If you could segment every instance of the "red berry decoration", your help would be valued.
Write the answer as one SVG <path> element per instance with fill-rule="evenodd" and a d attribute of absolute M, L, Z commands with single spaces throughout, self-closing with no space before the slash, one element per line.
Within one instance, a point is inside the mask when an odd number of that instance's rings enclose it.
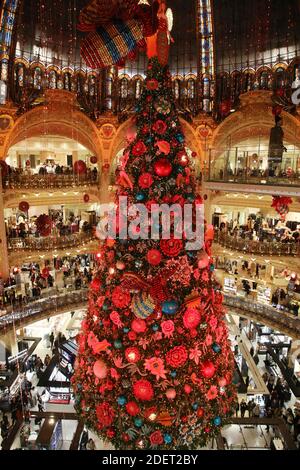
<path fill-rule="evenodd" d="M 172 172 L 172 166 L 169 160 L 165 158 L 159 158 L 154 164 L 154 171 L 157 176 L 164 177 L 168 177 Z"/>
<path fill-rule="evenodd" d="M 83 198 L 85 203 L 88 203 L 90 199 L 90 196 L 87 194 L 85 194 Z"/>
<path fill-rule="evenodd" d="M 97 156 L 92 156 L 91 155 L 90 160 L 92 164 L 96 164 L 98 160 Z"/>

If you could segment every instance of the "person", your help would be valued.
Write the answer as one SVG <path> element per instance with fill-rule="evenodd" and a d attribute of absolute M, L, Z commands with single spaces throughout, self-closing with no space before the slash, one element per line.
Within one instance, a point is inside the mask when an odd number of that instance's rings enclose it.
<path fill-rule="evenodd" d="M 251 399 L 248 404 L 248 409 L 249 417 L 253 417 L 253 411 L 255 407 L 255 403 L 253 399 Z"/>
<path fill-rule="evenodd" d="M 86 446 L 89 440 L 88 433 L 88 432 L 85 428 L 84 430 L 81 437 L 80 444 L 80 450 L 86 450 Z"/>
<path fill-rule="evenodd" d="M 90 438 L 87 443 L 86 446 L 86 450 L 94 450 L 96 449 L 95 442 L 94 443 L 93 439 Z"/>
<path fill-rule="evenodd" d="M 238 414 L 240 407 L 238 400 L 236 400 L 235 405 L 235 409 L 236 417 L 238 417 Z"/>
<path fill-rule="evenodd" d="M 256 404 L 253 409 L 253 417 L 258 418 L 259 418 L 260 414 L 260 408 L 259 404 Z"/>
<path fill-rule="evenodd" d="M 51 333 L 49 337 L 50 342 L 51 346 L 51 349 L 53 349 L 54 338 L 54 334 L 52 330 Z"/>
<path fill-rule="evenodd" d="M 241 417 L 244 418 L 245 414 L 245 413 L 248 408 L 247 404 L 243 398 L 240 405 L 241 415 Z"/>

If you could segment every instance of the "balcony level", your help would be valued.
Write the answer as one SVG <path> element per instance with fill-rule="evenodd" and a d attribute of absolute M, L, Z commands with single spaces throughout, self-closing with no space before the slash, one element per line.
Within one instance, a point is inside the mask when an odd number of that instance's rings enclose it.
<path fill-rule="evenodd" d="M 210 150 L 209 153 L 208 170 L 204 180 L 204 185 L 205 189 L 210 190 L 238 192 L 256 193 L 272 195 L 282 195 L 298 197 L 300 193 L 300 150 L 295 147 L 289 146 L 287 150 L 283 155 L 281 161 L 277 163 L 271 162 L 268 158 L 268 149 L 265 144 L 261 149 L 256 147 L 252 149 L 246 146 L 242 146 L 228 149 Z"/>

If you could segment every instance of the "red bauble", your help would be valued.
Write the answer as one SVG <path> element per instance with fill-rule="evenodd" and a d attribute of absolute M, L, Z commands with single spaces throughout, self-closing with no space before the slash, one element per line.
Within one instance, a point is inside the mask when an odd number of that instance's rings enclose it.
<path fill-rule="evenodd" d="M 96 292 L 100 290 L 101 284 L 102 284 L 100 279 L 98 278 L 94 278 L 91 283 L 90 286 L 92 290 Z"/>
<path fill-rule="evenodd" d="M 200 368 L 200 371 L 203 377 L 209 379 L 213 377 L 216 371 L 215 365 L 210 361 L 207 361 L 203 363 Z"/>
<path fill-rule="evenodd" d="M 126 409 L 127 413 L 131 416 L 135 416 L 140 413 L 140 409 L 137 403 L 132 401 L 126 404 Z"/>
<path fill-rule="evenodd" d="M 30 207 L 28 202 L 26 201 L 21 201 L 19 204 L 19 210 L 23 212 L 28 212 L 29 208 Z"/>
<path fill-rule="evenodd" d="M 160 264 L 162 257 L 162 256 L 159 250 L 153 249 L 151 251 L 150 249 L 147 255 L 147 260 L 151 265 L 156 266 Z"/>
<path fill-rule="evenodd" d="M 194 150 L 191 155 L 194 159 L 195 158 L 197 157 L 197 154 Z"/>
<path fill-rule="evenodd" d="M 202 408 L 198 408 L 197 412 L 197 416 L 200 418 L 202 418 L 204 415 L 204 409 Z"/>
<path fill-rule="evenodd" d="M 154 397 L 154 393 L 152 385 L 148 380 L 141 379 L 141 380 L 136 381 L 133 386 L 133 392 L 135 396 L 138 400 L 145 401 L 150 401 Z"/>
<path fill-rule="evenodd" d="M 159 158 L 154 164 L 154 171 L 157 176 L 164 177 L 168 177 L 172 172 L 172 166 L 169 160 L 165 158 Z"/>
<path fill-rule="evenodd" d="M 90 199 L 90 196 L 87 194 L 85 194 L 83 198 L 85 203 L 88 203 Z"/>
<path fill-rule="evenodd" d="M 74 172 L 78 174 L 82 174 L 86 172 L 87 168 L 85 161 L 79 160 L 74 163 Z"/>
<path fill-rule="evenodd" d="M 92 164 L 96 164 L 98 160 L 97 157 L 98 156 L 92 156 L 91 155 L 90 160 Z"/>

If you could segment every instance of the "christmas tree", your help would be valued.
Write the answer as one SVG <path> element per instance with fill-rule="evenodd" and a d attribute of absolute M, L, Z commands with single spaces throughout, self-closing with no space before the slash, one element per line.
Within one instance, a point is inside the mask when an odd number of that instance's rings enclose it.
<path fill-rule="evenodd" d="M 136 134 L 125 150 L 119 173 L 119 186 L 116 196 L 117 215 L 120 215 L 120 197 L 128 197 L 128 204 L 143 203 L 149 213 L 160 204 L 175 204 L 171 212 L 171 235 L 167 238 L 154 239 L 149 235 L 154 226 L 162 235 L 165 222 L 161 217 L 139 224 L 137 215 L 131 214 L 131 237 L 120 236 L 126 222 L 115 222 L 116 239 L 108 238 L 102 242 L 96 274 L 91 284 L 88 312 L 79 337 L 79 351 L 73 385 L 76 396 L 76 409 L 88 427 L 113 444 L 116 449 L 195 449 L 203 446 L 218 433 L 230 414 L 236 397 L 232 379 L 234 364 L 223 316 L 222 295 L 213 277 L 214 268 L 211 253 L 213 229 L 206 225 L 204 247 L 197 251 L 188 249 L 186 232 L 181 224 L 181 236 L 176 210 L 190 204 L 193 208 L 190 228 L 200 230 L 196 225 L 196 209 L 202 206 L 202 198 L 197 194 L 189 155 L 186 150 L 184 137 L 173 100 L 171 77 L 167 66 L 162 66 L 156 57 L 149 61 L 144 88 L 135 116 Z M 144 237 L 137 238 L 143 231 Z"/>

